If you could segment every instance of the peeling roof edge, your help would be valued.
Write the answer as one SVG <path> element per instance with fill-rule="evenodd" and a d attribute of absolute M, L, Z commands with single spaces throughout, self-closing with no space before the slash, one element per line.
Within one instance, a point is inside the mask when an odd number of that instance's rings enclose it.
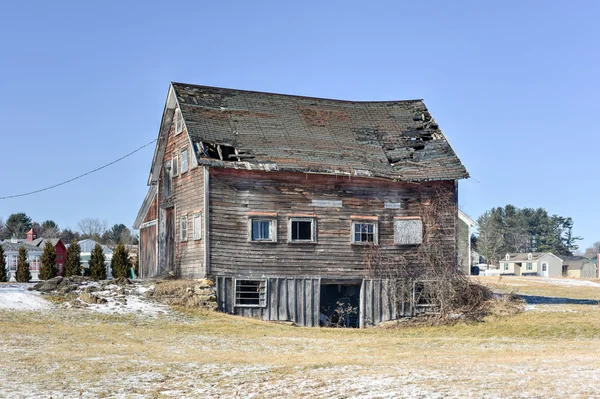
<path fill-rule="evenodd" d="M 374 101 L 362 100 L 353 100 L 329 98 L 308 96 L 300 95 L 296 94 L 278 93 L 261 91 L 232 88 L 212 86 L 200 85 L 178 82 L 173 82 L 172 80 L 171 85 L 173 86 L 177 85 L 182 86 L 194 87 L 198 88 L 214 90 L 224 90 L 241 92 L 277 96 L 301 98 L 312 100 L 320 100 L 344 103 L 376 104 L 389 103 L 409 103 L 420 102 L 424 104 L 424 99 L 400 100 L 378 100 Z"/>
<path fill-rule="evenodd" d="M 154 198 L 157 192 L 157 185 L 151 185 L 144 199 L 137 216 L 132 227 L 138 231 L 144 219 L 148 212 Z"/>

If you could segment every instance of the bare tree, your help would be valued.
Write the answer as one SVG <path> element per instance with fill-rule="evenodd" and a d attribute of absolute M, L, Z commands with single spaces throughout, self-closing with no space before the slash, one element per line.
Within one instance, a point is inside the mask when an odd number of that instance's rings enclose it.
<path fill-rule="evenodd" d="M 103 220 L 96 218 L 84 218 L 78 222 L 78 227 L 81 232 L 83 237 L 92 239 L 99 240 L 107 228 L 107 222 Z"/>
<path fill-rule="evenodd" d="M 478 251 L 486 260 L 487 264 L 493 264 L 501 259 L 502 255 L 502 250 L 504 246 L 504 239 L 502 227 L 499 223 L 489 211 L 487 211 L 478 218 L 479 231 L 479 235 L 477 239 L 477 247 Z"/>
<path fill-rule="evenodd" d="M 587 258 L 593 258 L 597 256 L 600 252 L 600 241 L 598 241 L 594 243 L 590 247 L 586 249 L 585 253 L 582 255 L 585 256 Z"/>

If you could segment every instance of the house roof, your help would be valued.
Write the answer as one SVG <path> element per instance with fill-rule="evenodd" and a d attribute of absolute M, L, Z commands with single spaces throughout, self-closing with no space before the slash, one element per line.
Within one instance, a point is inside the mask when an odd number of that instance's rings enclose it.
<path fill-rule="evenodd" d="M 7 240 L 0 242 L 0 244 L 4 249 L 5 252 L 18 252 L 21 247 L 25 247 L 25 250 L 26 248 L 28 252 L 41 252 L 43 251 L 39 248 L 29 243 L 24 242 L 20 242 L 14 243 L 9 240 Z"/>
<path fill-rule="evenodd" d="M 60 240 L 59 238 L 54 238 L 48 239 L 42 238 L 38 238 L 32 241 L 31 240 L 31 244 L 38 247 L 42 247 L 47 241 L 51 243 L 54 246 L 56 246 Z"/>
<path fill-rule="evenodd" d="M 182 113 L 186 129 L 197 153 L 198 163 L 218 167 L 235 167 L 250 169 L 259 165 L 262 170 L 275 170 L 377 177 L 407 181 L 438 180 L 451 180 L 469 177 L 467 171 L 421 100 L 368 102 L 336 100 L 202 86 L 172 82 L 172 88 Z M 209 147 L 214 145 L 227 146 L 238 151 L 230 162 L 223 162 L 220 158 L 210 157 Z M 162 117 L 170 122 L 174 116 L 166 114 L 167 106 Z"/>
<path fill-rule="evenodd" d="M 533 261 L 538 260 L 544 256 L 548 254 L 549 254 L 553 255 L 549 252 L 532 252 L 532 259 L 528 259 L 528 254 L 530 253 L 509 253 L 510 259 L 508 260 L 509 262 L 528 261 Z M 506 261 L 505 259 L 502 260 Z"/>

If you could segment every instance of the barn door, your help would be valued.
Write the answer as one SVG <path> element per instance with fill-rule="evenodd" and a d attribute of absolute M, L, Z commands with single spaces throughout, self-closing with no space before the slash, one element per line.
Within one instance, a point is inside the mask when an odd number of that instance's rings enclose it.
<path fill-rule="evenodd" d="M 157 251 L 157 225 L 154 224 L 147 227 L 140 229 L 140 239 L 139 268 L 140 278 L 147 278 L 154 277 L 157 273 L 157 261 L 156 257 Z"/>
<path fill-rule="evenodd" d="M 165 250 L 166 270 L 171 271 L 175 270 L 175 222 L 174 207 L 166 208 L 165 231 L 165 240 L 166 246 Z"/>

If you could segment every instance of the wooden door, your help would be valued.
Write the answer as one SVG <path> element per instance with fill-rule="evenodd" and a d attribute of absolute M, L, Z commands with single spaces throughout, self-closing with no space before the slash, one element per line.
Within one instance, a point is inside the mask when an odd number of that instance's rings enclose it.
<path fill-rule="evenodd" d="M 149 278 L 153 277 L 158 273 L 156 256 L 157 252 L 157 226 L 155 224 L 144 228 L 140 229 L 140 239 L 139 268 L 140 278 Z"/>

